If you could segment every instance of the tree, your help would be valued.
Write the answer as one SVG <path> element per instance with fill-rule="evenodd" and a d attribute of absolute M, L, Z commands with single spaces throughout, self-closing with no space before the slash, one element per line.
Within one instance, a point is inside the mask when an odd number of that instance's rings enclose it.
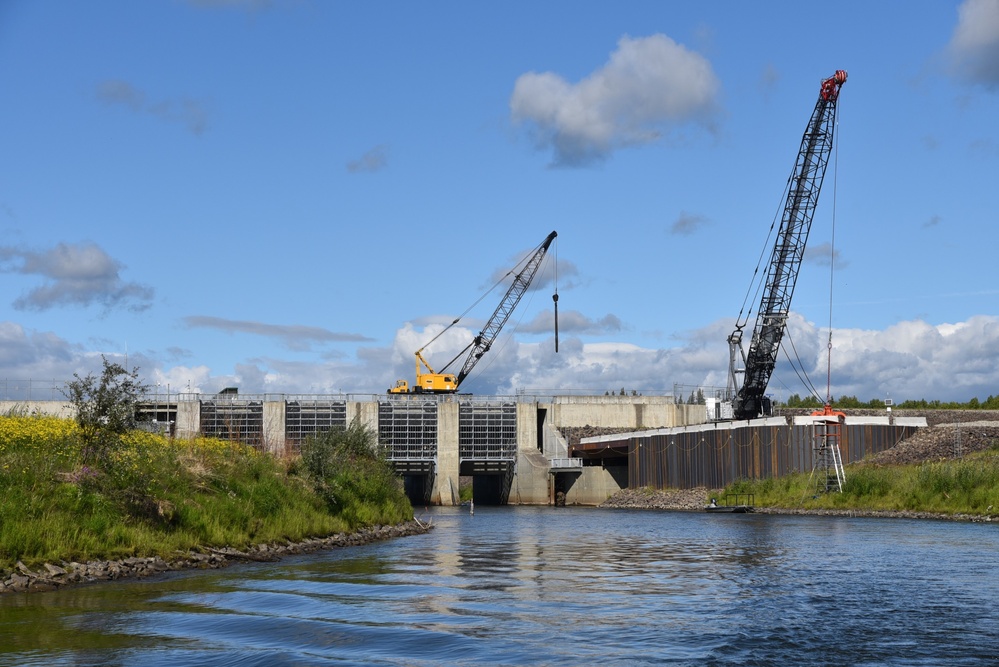
<path fill-rule="evenodd" d="M 122 366 L 102 356 L 103 370 L 99 378 L 89 373 L 84 378 L 74 372 L 74 380 L 69 382 L 64 393 L 75 409 L 75 419 L 79 428 L 84 459 L 96 463 L 103 462 L 120 441 L 120 436 L 135 427 L 135 404 L 147 388 L 139 381 L 137 368 L 129 372 Z"/>

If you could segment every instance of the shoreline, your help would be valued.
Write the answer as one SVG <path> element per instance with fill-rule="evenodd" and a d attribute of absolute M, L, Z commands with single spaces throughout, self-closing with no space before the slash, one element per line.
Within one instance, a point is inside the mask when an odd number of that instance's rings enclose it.
<path fill-rule="evenodd" d="M 91 561 L 85 563 L 62 562 L 58 565 L 45 562 L 39 570 L 32 570 L 19 561 L 13 570 L 0 572 L 0 594 L 40 592 L 56 590 L 67 587 L 127 579 L 143 579 L 164 573 L 200 569 L 220 569 L 237 562 L 276 562 L 287 556 L 319 552 L 344 547 L 359 546 L 389 539 L 423 534 L 432 529 L 434 525 L 415 519 L 393 526 L 374 526 L 351 533 L 343 533 L 286 544 L 259 544 L 242 551 L 228 547 L 218 548 L 206 548 L 198 552 L 192 551 L 169 560 L 158 557 L 131 557 L 123 559 Z"/>
<path fill-rule="evenodd" d="M 602 508 L 623 509 L 704 512 L 711 492 L 706 488 L 701 487 L 693 489 L 678 490 L 628 489 L 620 491 L 598 506 Z M 950 514 L 904 510 L 828 509 L 815 509 L 754 507 L 751 513 L 761 514 L 880 518 L 947 520 L 977 523 L 999 523 L 999 516 L 985 515 Z"/>

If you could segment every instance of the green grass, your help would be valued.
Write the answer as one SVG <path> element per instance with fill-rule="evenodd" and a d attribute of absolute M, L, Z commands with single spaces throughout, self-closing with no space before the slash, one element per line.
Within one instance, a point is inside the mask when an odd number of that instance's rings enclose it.
<path fill-rule="evenodd" d="M 0 416 L 0 569 L 11 570 L 19 560 L 31 567 L 47 562 L 103 560 L 139 556 L 160 556 L 167 559 L 188 551 L 227 546 L 242 548 L 261 543 L 286 543 L 358 529 L 370 525 L 394 525 L 412 518 L 412 509 L 392 471 L 369 452 L 337 466 L 341 478 L 333 483 L 346 489 L 333 504 L 327 491 L 331 481 L 313 477 L 298 461 L 282 461 L 239 444 L 210 439 L 182 441 L 140 432 L 128 433 L 99 464 L 83 457 L 74 423 L 46 417 Z"/>
<path fill-rule="evenodd" d="M 880 466 L 868 463 L 860 463 L 845 467 L 846 479 L 842 493 L 816 493 L 817 480 L 809 474 L 800 474 L 765 480 L 742 480 L 729 486 L 723 493 L 753 493 L 755 506 L 791 509 L 841 509 L 875 511 L 915 511 L 948 515 L 961 514 L 980 515 L 999 514 L 999 466 L 999 446 L 959 459 L 929 462 L 902 466 Z"/>

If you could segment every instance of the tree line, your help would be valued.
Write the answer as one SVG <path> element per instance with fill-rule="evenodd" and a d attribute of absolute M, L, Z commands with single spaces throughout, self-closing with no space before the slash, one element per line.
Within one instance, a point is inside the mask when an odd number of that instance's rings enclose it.
<path fill-rule="evenodd" d="M 928 410 L 999 410 L 999 396 L 990 395 L 983 401 L 975 397 L 966 402 L 931 400 L 922 399 L 914 400 L 910 399 L 891 404 L 895 409 Z M 887 405 L 884 399 L 871 399 L 865 402 L 854 396 L 842 396 L 831 400 L 831 406 L 841 409 L 884 409 Z M 797 394 L 792 394 L 783 405 L 788 408 L 822 408 L 824 403 L 813 396 L 802 397 Z"/>

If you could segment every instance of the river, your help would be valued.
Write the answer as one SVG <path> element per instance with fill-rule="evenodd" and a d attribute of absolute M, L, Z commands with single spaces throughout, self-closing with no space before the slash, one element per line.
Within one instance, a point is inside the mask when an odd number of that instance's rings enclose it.
<path fill-rule="evenodd" d="M 540 665 L 927 665 L 999 665 L 999 529 L 996 525 L 920 520 L 614 510 L 587 508 L 477 507 L 473 515 L 468 508 L 435 508 L 417 513 L 436 527 L 427 534 L 265 563 L 240 564 L 221 570 L 173 573 L 152 579 L 81 586 L 52 592 L 0 596 L 0 666 L 71 666 Z"/>

